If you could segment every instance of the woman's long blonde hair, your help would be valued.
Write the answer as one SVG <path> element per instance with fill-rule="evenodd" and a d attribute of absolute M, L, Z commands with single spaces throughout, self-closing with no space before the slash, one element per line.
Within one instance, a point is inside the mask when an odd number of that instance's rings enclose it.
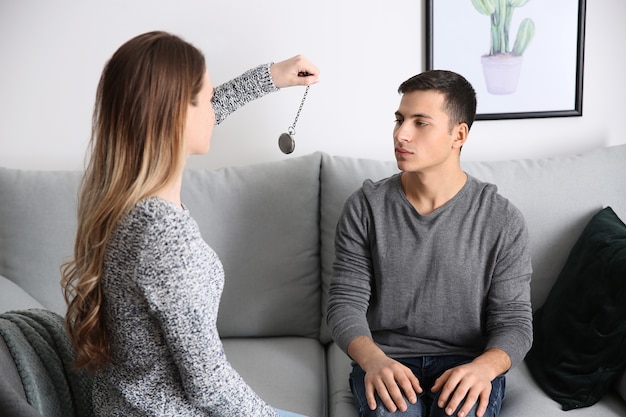
<path fill-rule="evenodd" d="M 76 354 L 76 366 L 94 370 L 107 362 L 109 355 L 109 336 L 103 323 L 101 279 L 107 242 L 121 218 L 140 200 L 149 196 L 167 183 L 182 163 L 183 134 L 188 104 L 194 103 L 201 88 L 205 69 L 204 57 L 200 51 L 176 36 L 162 32 L 150 32 L 133 38 L 120 47 L 105 66 L 97 88 L 90 145 L 90 158 L 82 182 L 78 205 L 78 224 L 73 257 L 61 266 L 63 294 L 68 305 L 66 316 L 66 327 Z"/>

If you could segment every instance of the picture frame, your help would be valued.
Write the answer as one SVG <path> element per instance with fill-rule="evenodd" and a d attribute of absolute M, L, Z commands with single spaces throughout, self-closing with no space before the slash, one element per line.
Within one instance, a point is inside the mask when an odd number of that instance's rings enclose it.
<path fill-rule="evenodd" d="M 586 5 L 585 0 L 426 0 L 425 12 L 426 42 L 426 69 L 444 69 L 454 71 L 464 76 L 475 88 L 478 102 L 476 120 L 490 120 L 582 116 L 582 108 L 585 19 Z"/>

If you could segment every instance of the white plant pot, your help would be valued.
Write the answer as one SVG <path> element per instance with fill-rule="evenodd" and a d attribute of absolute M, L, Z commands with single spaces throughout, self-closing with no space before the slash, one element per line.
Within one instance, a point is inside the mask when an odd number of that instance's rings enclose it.
<path fill-rule="evenodd" d="M 490 94 L 499 95 L 513 94 L 516 90 L 522 63 L 522 56 L 516 56 L 508 54 L 499 54 L 497 55 L 483 55 L 481 59 L 487 90 Z"/>

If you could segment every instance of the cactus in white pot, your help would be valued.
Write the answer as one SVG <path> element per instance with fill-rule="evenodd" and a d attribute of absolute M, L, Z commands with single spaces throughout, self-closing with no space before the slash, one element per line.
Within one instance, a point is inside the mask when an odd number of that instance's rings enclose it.
<path fill-rule="evenodd" d="M 471 0 L 476 10 L 482 14 L 490 17 L 490 23 L 491 45 L 489 53 L 482 57 L 483 68 L 487 85 L 487 90 L 493 94 L 510 94 L 515 92 L 521 65 L 522 55 L 535 35 L 535 24 L 530 18 L 523 19 L 519 26 L 515 40 L 511 48 L 510 37 L 511 22 L 514 9 L 525 5 L 529 0 Z"/>
<path fill-rule="evenodd" d="M 491 32 L 491 47 L 489 55 L 506 54 L 511 54 L 515 56 L 521 56 L 534 36 L 535 30 L 534 22 L 529 18 L 525 18 L 520 24 L 512 50 L 510 47 L 510 39 L 509 35 L 513 10 L 526 4 L 529 0 L 471 0 L 476 10 L 485 15 L 490 16 Z"/>

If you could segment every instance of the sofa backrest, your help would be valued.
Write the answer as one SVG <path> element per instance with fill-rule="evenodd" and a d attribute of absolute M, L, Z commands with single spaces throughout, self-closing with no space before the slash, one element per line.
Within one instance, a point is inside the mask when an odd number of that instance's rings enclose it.
<path fill-rule="evenodd" d="M 484 180 L 498 185 L 500 193 L 511 200 L 523 213 L 528 225 L 533 265 L 533 275 L 531 284 L 533 309 L 542 305 L 565 263 L 569 253 L 592 216 L 605 207 L 611 206 L 619 217 L 626 222 L 626 145 L 599 148 L 583 154 L 531 160 L 520 160 L 501 162 L 475 162 L 467 165 L 467 171 Z"/>
<path fill-rule="evenodd" d="M 543 159 L 484 162 L 462 162 L 463 169 L 469 174 L 483 180 L 497 185 L 500 193 L 509 199 L 522 211 L 527 223 L 530 237 L 533 273 L 531 286 L 533 309 L 542 305 L 583 228 L 595 213 L 606 206 L 611 206 L 622 220 L 626 221 L 626 144 L 598 149 L 584 154 Z M 322 160 L 321 185 L 321 251 L 323 292 L 324 296 L 322 312 L 326 312 L 326 297 L 334 256 L 334 243 L 335 227 L 339 213 L 347 196 L 359 187 L 364 179 L 381 179 L 398 171 L 395 161 L 383 161 L 325 156 Z M 330 336 L 324 320 L 321 339 L 328 341 Z"/>
<path fill-rule="evenodd" d="M 76 210 L 77 192 L 81 177 L 81 172 L 45 171 L 25 171 L 0 168 L 0 275 L 18 285 L 26 294 L 20 294 L 21 298 L 27 299 L 29 295 L 43 306 L 60 314 L 64 314 L 65 306 L 60 285 L 60 265 L 72 252 L 76 226 Z M 8 287 L 6 282 L 3 287 Z"/>
<path fill-rule="evenodd" d="M 183 201 L 198 224 L 204 239 L 216 251 L 224 266 L 226 278 L 218 319 L 218 329 L 222 337 L 278 336 L 287 335 L 318 337 L 321 321 L 321 293 L 319 263 L 319 182 L 321 153 L 275 162 L 214 170 L 190 170 L 185 173 L 183 188 Z"/>
<path fill-rule="evenodd" d="M 204 239 L 216 250 L 224 266 L 226 279 L 218 321 L 221 337 L 281 336 L 286 335 L 318 337 L 321 318 L 321 296 L 319 264 L 319 174 L 321 157 L 319 153 L 277 162 L 214 170 L 190 170 L 185 173 L 182 199 L 199 226 Z M 65 306 L 60 287 L 60 264 L 72 254 L 76 225 L 76 204 L 81 172 L 45 172 L 0 169 L 0 288 L 16 288 L 7 279 L 21 287 L 27 294 L 47 309 L 64 314 Z"/>
<path fill-rule="evenodd" d="M 184 175 L 183 200 L 198 223 L 204 239 L 215 249 L 224 264 L 226 281 L 218 322 L 222 337 L 239 337 L 297 335 L 315 337 L 321 333 L 323 341 L 330 341 L 330 336 L 325 324 L 326 295 L 334 258 L 334 236 L 337 219 L 346 197 L 359 187 L 365 178 L 380 179 L 397 172 L 396 161 L 382 161 L 333 156 L 317 153 L 283 161 L 214 170 L 189 170 Z M 468 173 L 498 186 L 501 193 L 522 210 L 529 228 L 533 261 L 532 299 L 534 309 L 542 304 L 565 262 L 567 255 L 587 222 L 601 208 L 610 205 L 622 219 L 626 219 L 626 144 L 598 149 L 584 154 L 542 159 L 487 162 L 464 162 L 463 167 Z M 65 304 L 61 295 L 59 265 L 72 251 L 76 222 L 76 201 L 81 172 L 25 171 L 0 168 L 0 288 L 23 288 L 26 307 L 44 307 L 63 315 Z M 320 261 L 322 280 L 320 289 Z"/>

